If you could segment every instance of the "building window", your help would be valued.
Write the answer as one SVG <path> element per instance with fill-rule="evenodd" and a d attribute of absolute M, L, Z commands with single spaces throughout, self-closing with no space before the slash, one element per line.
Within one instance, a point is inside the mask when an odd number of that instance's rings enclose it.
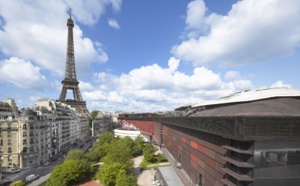
<path fill-rule="evenodd" d="M 3 144 L 3 140 L 0 140 L 0 146 L 4 145 Z"/>
<path fill-rule="evenodd" d="M 7 135 L 8 137 L 12 137 L 12 135 L 10 131 L 8 131 Z"/>
<path fill-rule="evenodd" d="M 27 137 L 27 132 L 25 130 L 23 133 L 23 137 Z"/>
<path fill-rule="evenodd" d="M 27 145 L 27 139 L 23 139 L 23 145 Z"/>
<path fill-rule="evenodd" d="M 27 129 L 27 124 L 23 124 L 22 129 L 26 129 L 25 130 Z"/>
<path fill-rule="evenodd" d="M 8 153 L 12 153 L 12 148 L 10 147 L 8 147 Z"/>
<path fill-rule="evenodd" d="M 8 161 L 11 162 L 12 160 L 12 156 L 10 154 L 8 157 Z"/>
<path fill-rule="evenodd" d="M 23 147 L 23 153 L 27 153 L 27 147 Z"/>
<path fill-rule="evenodd" d="M 8 139 L 8 145 L 12 145 L 12 143 L 10 139 Z"/>
<path fill-rule="evenodd" d="M 0 149 L 0 153 L 3 153 L 3 149 L 1 147 Z"/>
<path fill-rule="evenodd" d="M 0 162 L 3 162 L 3 157 L 4 156 L 0 155 Z"/>

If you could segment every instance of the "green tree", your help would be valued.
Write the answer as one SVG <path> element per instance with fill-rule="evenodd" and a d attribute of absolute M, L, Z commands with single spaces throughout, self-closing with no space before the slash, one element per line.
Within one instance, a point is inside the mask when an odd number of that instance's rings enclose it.
<path fill-rule="evenodd" d="M 87 158 L 90 162 L 98 162 L 101 157 L 100 151 L 98 146 L 96 145 L 94 145 L 90 148 L 89 148 L 87 153 L 85 154 Z"/>
<path fill-rule="evenodd" d="M 75 149 L 74 150 L 70 150 L 66 156 L 64 161 L 72 160 L 76 160 L 87 159 L 85 155 L 81 150 Z"/>
<path fill-rule="evenodd" d="M 116 183 L 116 179 L 118 174 L 120 170 L 124 170 L 126 172 L 124 169 L 124 165 L 123 165 L 119 163 L 113 163 L 108 165 L 106 164 L 105 164 L 100 167 L 100 171 L 97 176 L 97 177 L 101 182 L 103 184 L 106 186 L 114 186 Z"/>
<path fill-rule="evenodd" d="M 84 159 L 80 160 L 69 160 L 55 167 L 51 173 L 51 174 L 50 178 L 46 181 L 46 186 L 58 186 L 56 185 L 65 186 L 74 185 L 82 181 L 87 179 L 91 176 L 94 171 L 94 168 L 87 160 Z"/>
<path fill-rule="evenodd" d="M 97 116 L 99 112 L 98 110 L 95 110 L 90 113 L 92 121 L 93 120 L 97 117 Z"/>
<path fill-rule="evenodd" d="M 155 161 L 155 157 L 154 155 L 155 149 L 153 145 L 151 143 L 147 142 L 144 148 L 144 159 L 148 162 L 153 162 Z"/>
<path fill-rule="evenodd" d="M 143 151 L 144 140 L 142 136 L 140 135 L 134 140 L 135 144 L 135 148 L 133 154 L 135 156 L 141 155 Z"/>
<path fill-rule="evenodd" d="M 119 170 L 116 180 L 116 186 L 138 186 L 137 182 L 137 178 L 135 178 L 132 174 L 128 175 L 126 171 L 122 169 L 120 170 Z"/>
<path fill-rule="evenodd" d="M 98 145 L 101 146 L 105 143 L 108 143 L 109 144 L 116 140 L 113 133 L 111 132 L 105 132 L 101 134 L 98 138 Z"/>
<path fill-rule="evenodd" d="M 108 154 L 104 157 L 103 162 L 109 165 L 117 162 L 125 166 L 126 171 L 130 172 L 131 171 L 132 172 L 133 165 L 131 143 L 127 138 L 122 138 L 113 142 L 109 147 L 107 153 Z"/>

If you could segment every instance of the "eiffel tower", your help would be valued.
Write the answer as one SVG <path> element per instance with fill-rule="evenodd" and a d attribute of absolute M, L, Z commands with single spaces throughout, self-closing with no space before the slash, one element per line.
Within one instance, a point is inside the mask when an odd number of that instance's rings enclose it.
<path fill-rule="evenodd" d="M 65 77 L 63 81 L 62 82 L 62 89 L 60 94 L 59 101 L 65 103 L 69 105 L 73 108 L 75 108 L 76 113 L 79 115 L 85 116 L 89 116 L 89 112 L 86 106 L 86 103 L 82 98 L 79 87 L 79 82 L 77 81 L 75 63 L 74 52 L 73 31 L 74 23 L 71 16 L 71 12 L 70 11 L 70 16 L 68 20 L 67 21 L 68 30 L 67 49 L 67 57 L 66 62 Z M 68 90 L 72 90 L 74 99 L 66 99 L 66 95 Z"/>

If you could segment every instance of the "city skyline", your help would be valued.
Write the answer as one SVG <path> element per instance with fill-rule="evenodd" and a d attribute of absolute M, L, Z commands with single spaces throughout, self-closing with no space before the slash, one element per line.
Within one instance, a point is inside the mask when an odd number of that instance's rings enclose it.
<path fill-rule="evenodd" d="M 66 22 L 69 15 L 68 9 L 72 8 L 72 17 L 75 21 L 74 34 L 75 61 L 80 90 L 89 110 L 114 111 L 119 110 L 140 112 L 167 111 L 183 105 L 218 98 L 235 92 L 266 87 L 284 86 L 295 89 L 300 89 L 300 82 L 298 73 L 300 52 L 300 24 L 297 19 L 300 15 L 300 2 L 291 0 L 266 0 L 262 2 L 258 0 L 233 0 L 220 2 L 216 0 L 205 1 L 201 0 L 174 2 L 170 0 L 164 1 L 129 1 L 115 0 L 99 1 L 95 0 L 85 1 L 58 0 L 49 2 L 38 0 L 33 2 L 0 1 L 0 80 L 0 100 L 15 98 L 18 108 L 34 106 L 39 98 L 58 99 L 65 70 L 67 42 L 67 29 Z"/>

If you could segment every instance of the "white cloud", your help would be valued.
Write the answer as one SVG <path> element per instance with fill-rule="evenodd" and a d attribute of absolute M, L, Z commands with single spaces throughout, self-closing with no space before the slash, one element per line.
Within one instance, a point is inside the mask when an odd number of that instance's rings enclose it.
<path fill-rule="evenodd" d="M 232 82 L 236 90 L 239 91 L 249 90 L 253 89 L 253 86 L 251 81 L 249 80 L 236 80 Z"/>
<path fill-rule="evenodd" d="M 35 1 L 33 4 L 26 1 L 0 1 L 0 15 L 5 22 L 5 24 L 0 31 L 0 50 L 8 56 L 17 56 L 26 60 L 30 61 L 42 69 L 50 70 L 56 74 L 63 75 L 65 67 L 67 42 L 66 44 L 67 32 L 66 22 L 69 16 L 66 11 L 69 7 L 62 1 L 53 1 L 49 2 L 43 1 Z M 73 31 L 74 39 L 75 58 L 77 69 L 79 74 L 86 72 L 90 68 L 90 64 L 94 62 L 106 62 L 108 59 L 107 54 L 103 51 L 102 46 L 88 38 L 84 37 L 80 28 L 76 24 L 76 19 Z M 92 12 L 86 14 L 93 14 L 94 9 Z M 88 3 L 85 3 L 88 7 Z"/>
<path fill-rule="evenodd" d="M 222 80 L 220 75 L 215 73 L 209 69 L 204 67 L 197 67 L 191 75 L 181 72 L 177 68 L 180 62 L 175 58 L 170 58 L 168 68 L 163 68 L 156 64 L 145 66 L 131 70 L 128 74 L 122 74 L 118 76 L 112 74 L 101 72 L 94 75 L 95 80 L 99 86 L 92 91 L 84 91 L 83 94 L 84 99 L 90 101 L 92 109 L 97 109 L 104 110 L 116 108 L 115 110 L 122 110 L 142 112 L 153 111 L 161 111 L 172 110 L 180 106 L 191 103 L 201 102 L 208 99 L 213 99 L 227 95 L 237 91 L 244 90 L 253 88 L 250 80 L 246 80 L 240 79 L 229 82 L 226 82 Z"/>
<path fill-rule="evenodd" d="M 175 55 L 179 59 L 191 62 L 196 66 L 218 64 L 224 66 L 237 65 L 241 65 L 258 62 L 282 56 L 290 55 L 300 43 L 300 23 L 297 18 L 300 17 L 300 1 L 286 0 L 249 0 L 239 1 L 233 5 L 231 10 L 225 16 L 214 14 L 205 15 L 206 8 L 202 6 L 205 3 L 201 0 L 191 1 L 188 7 L 186 20 L 187 28 L 196 34 L 187 33 L 189 38 L 178 45 L 173 47 L 172 51 Z M 207 28 L 204 32 L 202 28 Z M 199 9 L 198 13 L 194 10 Z"/>
<path fill-rule="evenodd" d="M 94 100 L 106 100 L 106 97 L 105 92 L 103 92 L 99 90 L 94 90 L 96 91 L 83 91 L 82 95 L 84 100 L 89 100 L 87 101 Z"/>
<path fill-rule="evenodd" d="M 88 82 L 79 81 L 79 87 L 81 91 L 85 90 L 88 91 L 94 90 L 94 87 Z"/>
<path fill-rule="evenodd" d="M 271 87 L 283 87 L 292 88 L 292 85 L 284 83 L 284 82 L 280 80 L 271 85 Z"/>
<path fill-rule="evenodd" d="M 14 58 L 14 57 L 7 60 L 0 61 L 0 82 L 6 82 L 11 83 L 18 87 L 26 89 L 39 88 L 44 88 L 47 84 L 46 78 L 40 73 L 40 68 L 36 66 L 34 66 L 31 62 L 23 60 L 24 59 Z"/>
<path fill-rule="evenodd" d="M 179 65 L 180 61 L 180 60 L 173 57 L 171 57 L 168 62 L 168 65 L 171 71 L 171 72 L 175 72 L 177 69 Z"/>
<path fill-rule="evenodd" d="M 204 20 L 205 22 L 205 16 L 206 8 L 205 3 L 201 0 L 194 0 L 196 1 L 192 1 L 188 4 L 187 9 L 186 23 L 189 29 L 190 28 L 197 29 L 201 29 L 201 25 L 202 27 Z"/>
<path fill-rule="evenodd" d="M 72 14 L 74 14 L 78 21 L 79 21 L 84 24 L 91 25 L 95 24 L 100 18 L 103 13 L 104 15 L 107 6 L 112 5 L 113 10 L 115 11 L 119 11 L 121 7 L 122 1 L 123 0 L 100 0 L 102 1 L 96 0 L 87 0 L 83 1 L 79 0 L 65 0 L 69 6 L 69 8 L 72 8 Z"/>
<path fill-rule="evenodd" d="M 228 71 L 227 73 L 226 71 L 225 78 L 229 80 L 240 79 L 240 72 L 236 71 Z"/>
<path fill-rule="evenodd" d="M 118 23 L 115 19 L 108 19 L 108 23 L 110 27 L 111 25 L 111 27 L 116 29 L 120 29 L 120 27 Z"/>

